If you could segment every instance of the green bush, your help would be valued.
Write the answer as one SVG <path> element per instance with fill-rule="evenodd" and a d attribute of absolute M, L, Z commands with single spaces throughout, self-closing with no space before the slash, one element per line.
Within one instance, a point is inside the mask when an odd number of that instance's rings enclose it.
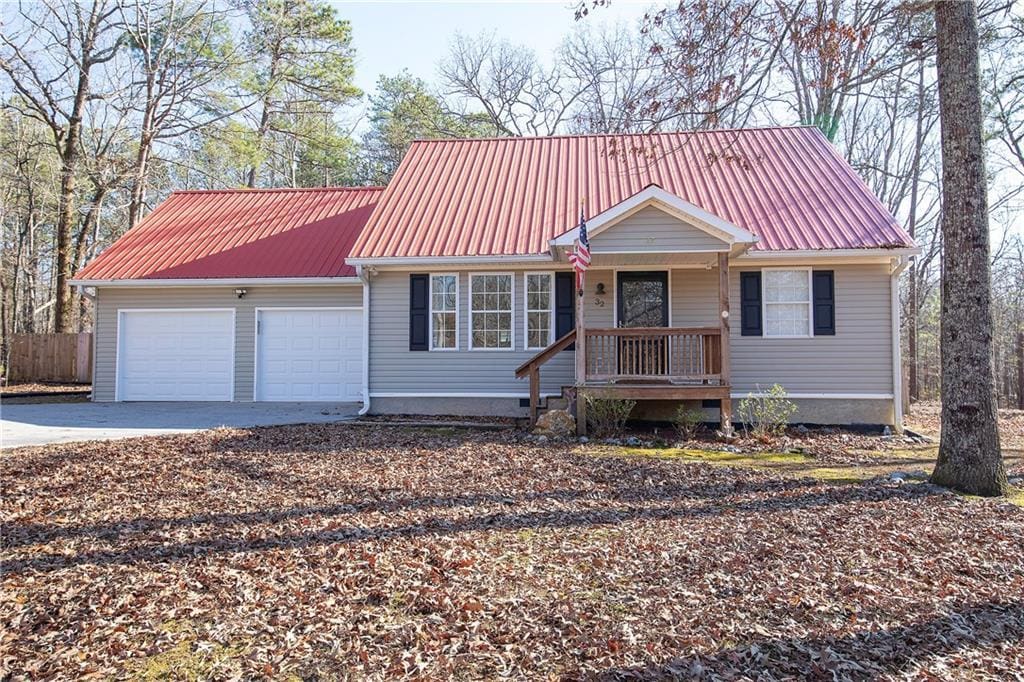
<path fill-rule="evenodd" d="M 751 393 L 739 403 L 739 415 L 744 425 L 744 429 L 749 431 L 755 438 L 764 439 L 783 434 L 791 418 L 797 413 L 797 406 L 789 399 L 786 391 L 780 384 L 773 384 L 767 392 L 760 391 L 756 394 Z"/>
<path fill-rule="evenodd" d="M 675 414 L 673 419 L 673 423 L 679 436 L 685 440 L 690 440 L 698 433 L 701 428 L 703 421 L 703 412 L 698 409 L 689 408 L 685 405 L 680 405 Z"/>
<path fill-rule="evenodd" d="M 636 400 L 622 399 L 602 399 L 586 396 L 586 417 L 588 426 L 594 435 L 600 437 L 611 437 L 621 435 L 624 429 L 625 423 L 636 404 Z"/>

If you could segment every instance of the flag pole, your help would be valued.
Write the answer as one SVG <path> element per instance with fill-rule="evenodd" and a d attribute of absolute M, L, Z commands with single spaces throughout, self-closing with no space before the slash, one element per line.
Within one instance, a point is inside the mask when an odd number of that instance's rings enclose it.
<path fill-rule="evenodd" d="M 585 270 L 578 272 L 577 280 L 578 282 L 576 302 L 576 331 L 575 354 L 576 396 L 576 418 L 577 435 L 582 436 L 586 435 L 586 402 L 583 387 L 585 383 L 586 371 L 586 344 L 584 314 L 584 302 Z M 585 199 L 581 199 L 580 213 L 582 222 L 585 206 Z"/>

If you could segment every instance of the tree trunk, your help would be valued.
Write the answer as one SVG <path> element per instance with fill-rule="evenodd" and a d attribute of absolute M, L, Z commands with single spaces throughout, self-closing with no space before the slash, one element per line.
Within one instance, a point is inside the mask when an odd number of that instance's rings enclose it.
<path fill-rule="evenodd" d="M 148 166 L 152 144 L 151 134 L 143 133 L 137 153 L 136 164 L 133 175 L 128 213 L 128 222 L 127 229 L 131 230 L 140 220 L 142 210 L 145 204 L 148 176 Z"/>
<path fill-rule="evenodd" d="M 62 155 L 62 164 L 60 180 L 60 192 L 58 221 L 56 227 L 56 257 L 54 323 L 54 331 L 59 333 L 71 331 L 71 318 L 72 306 L 71 293 L 67 282 L 70 277 L 71 257 L 71 229 L 75 216 L 75 173 L 78 157 L 78 138 L 77 131 L 79 123 L 72 123 L 69 127 Z"/>
<path fill-rule="evenodd" d="M 1024 332 L 1018 330 L 1017 339 L 1017 375 L 1016 382 L 1017 408 L 1024 411 Z"/>
<path fill-rule="evenodd" d="M 909 316 L 907 328 L 908 339 L 908 387 L 909 401 L 912 403 L 920 401 L 918 347 L 918 336 L 920 312 L 917 257 L 913 259 L 910 269 L 908 300 Z M 923 125 L 925 102 L 924 73 L 924 59 L 919 59 L 918 64 L 918 85 L 916 105 L 915 144 L 912 168 L 910 203 L 908 223 L 908 229 L 911 239 L 915 238 L 917 229 L 917 210 L 921 165 L 921 153 L 924 143 Z"/>
<path fill-rule="evenodd" d="M 1007 478 L 1000 453 L 992 358 L 992 318 L 986 186 L 982 141 L 982 120 L 979 80 L 977 11 L 974 2 L 938 2 L 935 7 L 943 182 L 941 226 L 944 240 L 943 252 L 941 337 L 942 397 L 941 437 L 937 463 L 930 481 L 971 494 L 994 496 L 1007 492 Z"/>

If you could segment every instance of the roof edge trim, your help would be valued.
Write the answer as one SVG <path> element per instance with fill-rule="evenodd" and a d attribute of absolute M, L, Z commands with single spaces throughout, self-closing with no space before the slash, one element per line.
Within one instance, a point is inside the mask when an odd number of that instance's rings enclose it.
<path fill-rule="evenodd" d="M 356 266 L 371 266 L 375 265 L 384 266 L 417 265 L 450 265 L 488 263 L 500 264 L 552 262 L 553 258 L 549 253 L 543 254 L 495 255 L 451 256 L 381 257 L 347 258 L 346 264 Z"/>
<path fill-rule="evenodd" d="M 314 285 L 360 285 L 364 282 L 358 277 L 350 276 L 341 277 L 283 277 L 279 278 L 269 277 L 224 278 L 142 279 L 115 279 L 111 280 L 83 279 L 68 280 L 70 286 L 107 287 L 153 287 L 164 286 L 187 287 L 238 286 L 291 286 Z"/>

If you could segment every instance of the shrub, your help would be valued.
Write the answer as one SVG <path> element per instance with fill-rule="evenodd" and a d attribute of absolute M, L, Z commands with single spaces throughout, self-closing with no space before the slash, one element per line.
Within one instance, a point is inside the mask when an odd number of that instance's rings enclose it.
<path fill-rule="evenodd" d="M 673 423 L 680 437 L 686 440 L 690 440 L 697 434 L 701 427 L 703 422 L 703 414 L 701 410 L 697 409 L 689 408 L 685 405 L 681 405 L 676 411 L 673 419 Z"/>
<path fill-rule="evenodd" d="M 636 400 L 624 399 L 602 399 L 586 396 L 586 415 L 587 423 L 595 436 L 602 437 L 618 436 L 623 432 L 626 421 L 636 404 Z"/>
<path fill-rule="evenodd" d="M 749 429 L 753 436 L 760 439 L 764 439 L 782 434 L 797 411 L 796 405 L 788 399 L 788 395 L 785 389 L 779 384 L 773 384 L 767 392 L 761 391 L 758 385 L 759 393 L 755 394 L 751 393 L 739 403 L 739 415 L 744 425 L 745 430 Z"/>

